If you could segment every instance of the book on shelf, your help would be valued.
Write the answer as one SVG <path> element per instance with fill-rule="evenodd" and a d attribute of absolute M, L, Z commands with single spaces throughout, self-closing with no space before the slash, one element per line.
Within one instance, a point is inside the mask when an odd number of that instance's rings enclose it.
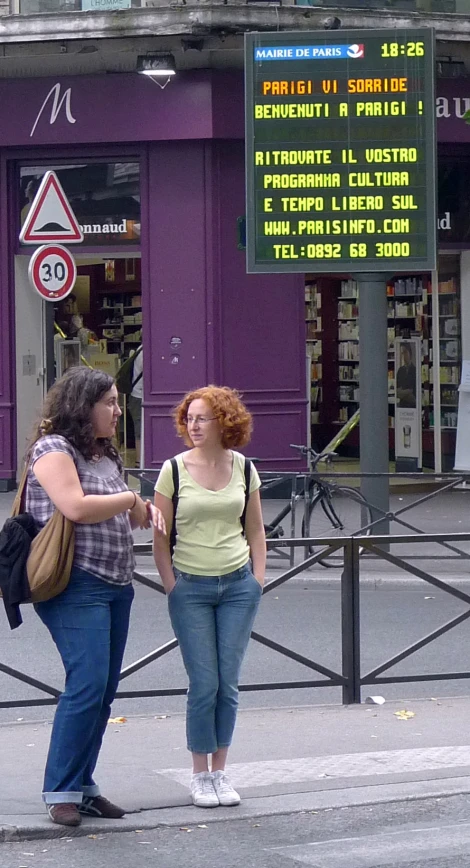
<path fill-rule="evenodd" d="M 443 295 L 448 294 L 455 294 L 457 291 L 457 283 L 455 277 L 452 277 L 446 280 L 438 282 L 438 290 L 439 294 Z"/>
<path fill-rule="evenodd" d="M 357 282 L 353 279 L 350 279 L 341 281 L 340 296 L 344 298 L 358 298 L 358 286 Z"/>

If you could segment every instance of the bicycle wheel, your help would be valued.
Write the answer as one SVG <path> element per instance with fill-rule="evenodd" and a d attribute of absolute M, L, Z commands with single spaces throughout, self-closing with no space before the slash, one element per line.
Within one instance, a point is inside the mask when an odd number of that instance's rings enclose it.
<path fill-rule="evenodd" d="M 371 510 L 365 498 L 358 490 L 346 486 L 325 489 L 310 502 L 309 509 L 308 523 L 305 527 L 305 518 L 302 523 L 302 536 L 307 537 L 344 537 L 359 535 L 361 528 L 365 528 L 361 535 L 367 536 L 371 533 L 371 529 L 367 527 L 373 520 Z M 318 562 L 327 567 L 338 567 L 344 562 L 344 549 L 340 549 Z M 315 554 L 320 550 L 320 546 L 313 545 L 309 547 L 310 554 Z"/>

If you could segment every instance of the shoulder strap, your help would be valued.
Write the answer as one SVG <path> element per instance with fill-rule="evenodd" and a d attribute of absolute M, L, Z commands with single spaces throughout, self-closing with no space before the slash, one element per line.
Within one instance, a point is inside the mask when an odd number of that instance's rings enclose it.
<path fill-rule="evenodd" d="M 24 498 L 26 491 L 26 485 L 29 466 L 29 461 L 26 461 L 24 467 L 12 508 L 11 516 L 14 517 L 24 512 Z"/>
<path fill-rule="evenodd" d="M 137 379 L 133 380 L 131 386 L 132 390 L 133 390 L 137 383 L 141 380 L 143 376 L 143 372 L 142 372 L 135 378 Z"/>
<path fill-rule="evenodd" d="M 174 550 L 176 543 L 176 538 L 177 534 L 176 529 L 176 517 L 179 495 L 179 470 L 177 460 L 175 457 L 170 460 L 172 470 L 173 488 L 172 504 L 173 506 L 173 520 L 170 535 L 170 554 L 173 559 Z"/>
<path fill-rule="evenodd" d="M 246 514 L 250 492 L 251 468 L 251 461 L 246 456 L 244 459 L 244 473 L 245 495 L 245 500 L 243 512 L 241 518 L 242 532 L 245 533 Z"/>
<path fill-rule="evenodd" d="M 137 383 L 142 379 L 143 375 L 143 369 L 133 382 L 132 380 L 131 387 L 132 391 L 133 390 Z M 134 353 L 132 357 L 132 361 L 134 365 L 136 359 L 141 352 L 142 352 L 143 346 L 141 345 Z"/>

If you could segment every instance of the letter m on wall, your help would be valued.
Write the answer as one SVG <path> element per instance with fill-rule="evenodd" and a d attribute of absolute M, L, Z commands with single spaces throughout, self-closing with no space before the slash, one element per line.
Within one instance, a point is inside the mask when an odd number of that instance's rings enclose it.
<path fill-rule="evenodd" d="M 52 101 L 49 123 L 51 125 L 55 124 L 63 105 L 67 121 L 72 124 L 76 124 L 76 119 L 73 117 L 71 107 L 71 88 L 66 89 L 61 97 L 60 92 L 61 88 L 60 83 L 56 83 L 51 89 L 47 95 L 40 109 L 30 133 L 30 137 L 33 136 L 41 116 L 50 100 Z"/>

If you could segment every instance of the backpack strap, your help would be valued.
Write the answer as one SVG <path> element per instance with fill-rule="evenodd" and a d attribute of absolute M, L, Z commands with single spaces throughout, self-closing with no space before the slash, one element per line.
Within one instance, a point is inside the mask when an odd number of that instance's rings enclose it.
<path fill-rule="evenodd" d="M 176 538 L 177 534 L 176 527 L 176 518 L 179 495 L 179 473 L 178 464 L 176 458 L 172 458 L 170 461 L 172 470 L 173 488 L 172 504 L 173 506 L 173 520 L 170 535 L 170 553 L 172 559 L 176 543 Z"/>
<path fill-rule="evenodd" d="M 242 533 L 245 535 L 246 514 L 250 492 L 251 468 L 251 461 L 246 456 L 244 459 L 244 473 L 245 495 L 245 500 L 243 512 L 241 516 Z"/>
<path fill-rule="evenodd" d="M 138 382 L 142 379 L 143 375 L 143 369 L 140 374 L 136 377 L 136 379 L 132 381 L 131 386 L 131 391 L 132 391 Z M 136 359 L 141 352 L 142 352 L 143 346 L 141 345 L 134 353 L 132 357 L 133 362 L 133 366 L 134 364 Z"/>
<path fill-rule="evenodd" d="M 132 390 L 133 390 L 137 383 L 141 380 L 143 376 L 143 372 L 141 372 L 133 382 L 132 380 L 131 388 L 132 386 Z"/>

